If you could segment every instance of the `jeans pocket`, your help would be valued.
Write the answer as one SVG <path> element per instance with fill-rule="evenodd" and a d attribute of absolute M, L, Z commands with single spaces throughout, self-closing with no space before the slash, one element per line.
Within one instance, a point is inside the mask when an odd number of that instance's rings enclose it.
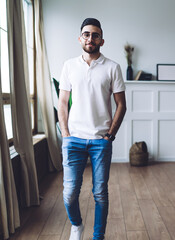
<path fill-rule="evenodd" d="M 66 137 L 63 137 L 62 140 L 62 149 L 65 145 L 66 146 L 72 141 L 72 137 L 70 136 Z"/>
<path fill-rule="evenodd" d="M 62 140 L 63 142 L 69 140 L 70 140 L 74 137 L 70 136 L 66 136 L 68 137 L 63 137 Z"/>
<path fill-rule="evenodd" d="M 110 144 L 113 142 L 104 138 L 102 138 L 103 142 Z"/>
<path fill-rule="evenodd" d="M 63 139 L 71 138 L 73 136 L 66 136 L 68 137 L 63 137 Z"/>
<path fill-rule="evenodd" d="M 76 146 L 77 144 L 77 138 L 73 136 L 67 136 L 69 137 L 64 137 L 62 141 L 62 149 L 66 147 L 67 148 L 71 148 Z"/>
<path fill-rule="evenodd" d="M 104 138 L 103 139 L 104 141 L 111 142 L 111 141 Z"/>

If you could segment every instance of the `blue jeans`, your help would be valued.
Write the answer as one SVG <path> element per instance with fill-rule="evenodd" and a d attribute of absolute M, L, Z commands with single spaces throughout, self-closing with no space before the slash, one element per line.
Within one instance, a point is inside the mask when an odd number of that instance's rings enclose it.
<path fill-rule="evenodd" d="M 82 139 L 75 137 L 70 136 L 70 137 L 63 138 L 62 152 L 63 154 L 63 161 L 64 177 L 63 182 L 64 188 L 63 193 L 63 197 L 66 210 L 71 223 L 73 225 L 79 226 L 82 222 L 81 214 L 79 207 L 79 196 L 83 178 L 83 174 L 87 161 L 89 155 L 90 157 L 92 168 L 92 178 L 93 188 L 92 190 L 95 202 L 95 211 L 94 230 L 93 239 L 95 240 L 104 239 L 104 236 L 106 227 L 108 211 L 108 183 L 112 152 L 112 142 L 104 139 Z"/>

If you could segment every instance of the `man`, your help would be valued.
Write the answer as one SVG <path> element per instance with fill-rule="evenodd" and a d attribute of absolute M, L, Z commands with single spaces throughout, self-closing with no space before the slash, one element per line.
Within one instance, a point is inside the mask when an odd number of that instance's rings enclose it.
<path fill-rule="evenodd" d="M 82 240 L 83 227 L 81 215 L 79 207 L 79 195 L 82 182 L 82 177 L 87 161 L 88 157 L 90 157 L 92 168 L 93 193 L 95 202 L 95 212 L 93 240 L 99 240 L 104 239 L 105 230 L 107 221 L 108 209 L 108 183 L 112 151 L 112 143 L 124 117 L 126 109 L 125 96 L 125 88 L 120 67 L 117 63 L 106 58 L 100 53 L 100 47 L 104 45 L 103 33 L 100 22 L 96 19 L 92 18 L 86 18 L 81 25 L 81 31 L 79 39 L 80 44 L 83 50 L 83 54 L 76 58 L 71 59 L 65 62 L 60 81 L 60 91 L 58 109 L 58 114 L 63 140 L 62 148 L 63 158 L 64 180 L 64 188 L 63 195 L 65 207 L 72 226 L 69 240 Z M 112 93 L 116 104 L 116 111 L 112 120 L 111 95 Z M 72 107 L 68 115 L 68 102 L 71 90 L 72 92 Z"/>

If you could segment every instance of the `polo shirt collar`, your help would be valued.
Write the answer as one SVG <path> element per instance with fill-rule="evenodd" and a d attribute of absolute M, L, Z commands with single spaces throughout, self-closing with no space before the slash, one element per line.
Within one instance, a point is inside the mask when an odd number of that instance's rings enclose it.
<path fill-rule="evenodd" d="M 99 58 L 95 60 L 93 60 L 93 63 L 97 63 L 102 64 L 105 59 L 104 55 L 102 54 L 100 54 Z M 87 63 L 83 60 L 83 56 L 81 54 L 80 57 L 79 57 L 81 62 L 83 63 Z"/>
<path fill-rule="evenodd" d="M 100 54 L 100 57 L 98 59 L 94 60 L 92 60 L 96 63 L 102 64 L 105 58 L 103 54 Z"/>

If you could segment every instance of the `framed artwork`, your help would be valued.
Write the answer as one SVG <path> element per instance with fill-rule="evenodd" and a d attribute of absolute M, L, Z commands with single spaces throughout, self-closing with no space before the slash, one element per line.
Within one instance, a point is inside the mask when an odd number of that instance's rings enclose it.
<path fill-rule="evenodd" d="M 157 64 L 157 80 L 162 81 L 175 81 L 175 64 Z"/>

